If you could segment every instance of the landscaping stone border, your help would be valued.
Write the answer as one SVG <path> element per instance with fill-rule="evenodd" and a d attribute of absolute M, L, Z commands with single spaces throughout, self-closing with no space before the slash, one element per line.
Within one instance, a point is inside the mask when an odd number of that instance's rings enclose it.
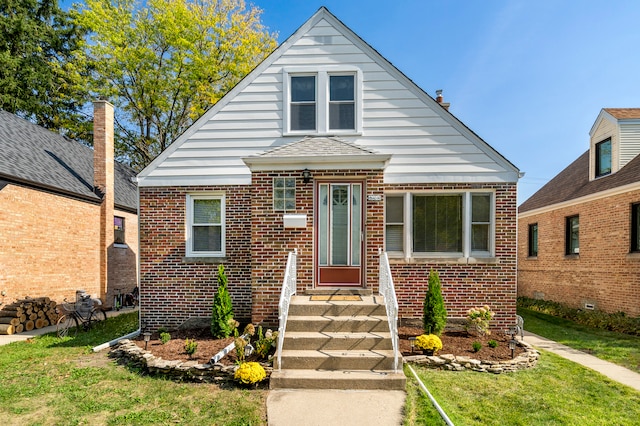
<path fill-rule="evenodd" d="M 517 341 L 518 346 L 524 347 L 525 352 L 520 354 L 511 360 L 501 361 L 487 361 L 479 360 L 464 356 L 455 356 L 451 354 L 446 354 L 430 356 L 424 355 L 403 356 L 404 362 L 413 363 L 429 368 L 453 371 L 461 371 L 470 370 L 478 372 L 485 372 L 497 374 L 508 372 L 514 372 L 535 367 L 541 354 L 529 344 L 523 341 Z"/>
<path fill-rule="evenodd" d="M 110 351 L 109 356 L 117 359 L 119 363 L 130 365 L 140 368 L 151 375 L 160 375 L 175 381 L 214 383 L 221 383 L 234 381 L 234 376 L 237 365 L 226 366 L 219 363 L 211 364 L 201 364 L 195 361 L 190 361 L 166 360 L 155 356 L 150 352 L 139 347 L 132 341 L 128 339 L 123 339 L 116 344 Z M 272 366 L 267 366 L 263 363 L 261 363 L 265 370 L 267 376 L 265 380 L 268 380 L 273 370 Z"/>

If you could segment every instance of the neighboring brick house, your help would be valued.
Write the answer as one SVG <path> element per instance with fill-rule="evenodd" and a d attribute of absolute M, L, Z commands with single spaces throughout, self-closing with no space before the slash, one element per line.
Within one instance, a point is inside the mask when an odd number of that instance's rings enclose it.
<path fill-rule="evenodd" d="M 379 250 L 388 251 L 402 319 L 420 319 L 430 269 L 440 272 L 448 316 L 461 318 L 473 306 L 488 304 L 497 312 L 496 325 L 512 324 L 515 319 L 516 283 L 516 190 L 520 171 L 450 113 L 439 95 L 435 101 L 323 7 L 138 175 L 140 210 L 140 273 L 142 321 L 152 328 L 177 326 L 187 320 L 209 317 L 216 288 L 216 265 L 224 263 L 237 318 L 274 324 L 288 253 L 298 249 L 297 284 L 300 293 L 316 289 L 366 288 L 377 292 Z"/>
<path fill-rule="evenodd" d="M 601 111 L 591 129 L 589 149 L 519 207 L 518 242 L 518 295 L 559 302 L 576 308 L 601 310 L 609 312 L 622 311 L 631 316 L 640 316 L 640 108 L 616 109 L 608 108 Z"/>
<path fill-rule="evenodd" d="M 0 302 L 7 303 L 19 298 L 47 296 L 60 303 L 64 297 L 74 301 L 76 290 L 81 289 L 103 300 L 106 306 L 112 305 L 114 291 L 119 289 L 129 292 L 137 285 L 138 226 L 137 221 L 137 190 L 134 182 L 135 172 L 127 166 L 114 161 L 113 138 L 113 107 L 107 102 L 99 101 L 94 104 L 94 150 L 0 109 L 0 237 Z"/>

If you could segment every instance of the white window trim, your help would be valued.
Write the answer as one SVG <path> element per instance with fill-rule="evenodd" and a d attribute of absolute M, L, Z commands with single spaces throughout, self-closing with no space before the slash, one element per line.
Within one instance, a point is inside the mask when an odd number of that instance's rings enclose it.
<path fill-rule="evenodd" d="M 186 257 L 225 257 L 226 226 L 225 221 L 226 221 L 225 208 L 226 202 L 224 193 L 214 193 L 209 192 L 205 193 L 189 193 L 186 197 L 186 217 L 185 221 L 186 225 Z M 194 200 L 201 200 L 204 199 L 217 199 L 221 200 L 221 251 L 194 251 L 192 248 L 192 230 L 193 226 L 192 222 L 193 208 L 193 204 Z"/>
<path fill-rule="evenodd" d="M 362 71 L 356 67 L 338 66 L 325 66 L 321 67 L 289 67 L 283 69 L 283 136 L 294 136 L 305 135 L 328 136 L 339 135 L 358 136 L 362 134 L 363 86 Z M 291 75 L 309 76 L 316 75 L 316 130 L 290 131 L 290 79 Z M 329 129 L 329 79 L 330 75 L 354 75 L 355 79 L 354 83 L 355 91 L 354 97 L 355 109 L 355 129 Z"/>
<path fill-rule="evenodd" d="M 495 191 L 490 189 L 485 190 L 451 191 L 413 191 L 409 192 L 403 191 L 389 191 L 387 194 L 391 196 L 403 195 L 404 201 L 404 252 L 402 253 L 397 251 L 389 252 L 390 257 L 400 258 L 401 257 L 408 261 L 413 258 L 429 258 L 460 259 L 461 257 L 467 261 L 474 258 L 493 258 L 495 255 L 495 236 L 496 216 L 495 212 L 496 206 Z M 462 195 L 463 199 L 463 252 L 412 252 L 413 241 L 412 198 L 415 195 L 455 195 L 457 194 Z M 486 194 L 490 194 L 491 198 L 491 206 L 489 247 L 489 251 L 471 251 L 471 197 L 473 193 Z"/>

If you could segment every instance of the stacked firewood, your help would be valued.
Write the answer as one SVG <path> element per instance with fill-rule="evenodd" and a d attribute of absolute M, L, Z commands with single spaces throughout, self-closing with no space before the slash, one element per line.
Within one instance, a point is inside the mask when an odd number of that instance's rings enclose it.
<path fill-rule="evenodd" d="M 39 297 L 37 298 L 25 298 L 4 306 L 0 306 L 0 334 L 10 335 L 16 333 L 37 329 L 56 324 L 58 317 L 55 301 L 51 301 L 49 297 Z"/>

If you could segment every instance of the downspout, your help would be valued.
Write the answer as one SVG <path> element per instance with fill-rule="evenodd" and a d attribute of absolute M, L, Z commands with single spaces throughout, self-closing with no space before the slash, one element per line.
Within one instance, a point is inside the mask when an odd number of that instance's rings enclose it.
<path fill-rule="evenodd" d="M 92 352 L 98 352 L 104 349 L 114 346 L 121 340 L 134 338 L 140 335 L 142 331 L 141 310 L 141 302 L 142 300 L 140 292 L 138 295 L 139 300 L 138 307 L 138 329 L 133 332 L 92 348 Z M 138 255 L 137 262 L 138 266 L 137 271 L 138 288 L 140 288 L 140 240 L 140 219 L 139 221 L 140 213 L 140 192 L 138 186 L 137 191 L 138 198 L 137 200 L 138 234 Z M 137 176 L 130 179 L 137 183 L 138 181 Z"/>

